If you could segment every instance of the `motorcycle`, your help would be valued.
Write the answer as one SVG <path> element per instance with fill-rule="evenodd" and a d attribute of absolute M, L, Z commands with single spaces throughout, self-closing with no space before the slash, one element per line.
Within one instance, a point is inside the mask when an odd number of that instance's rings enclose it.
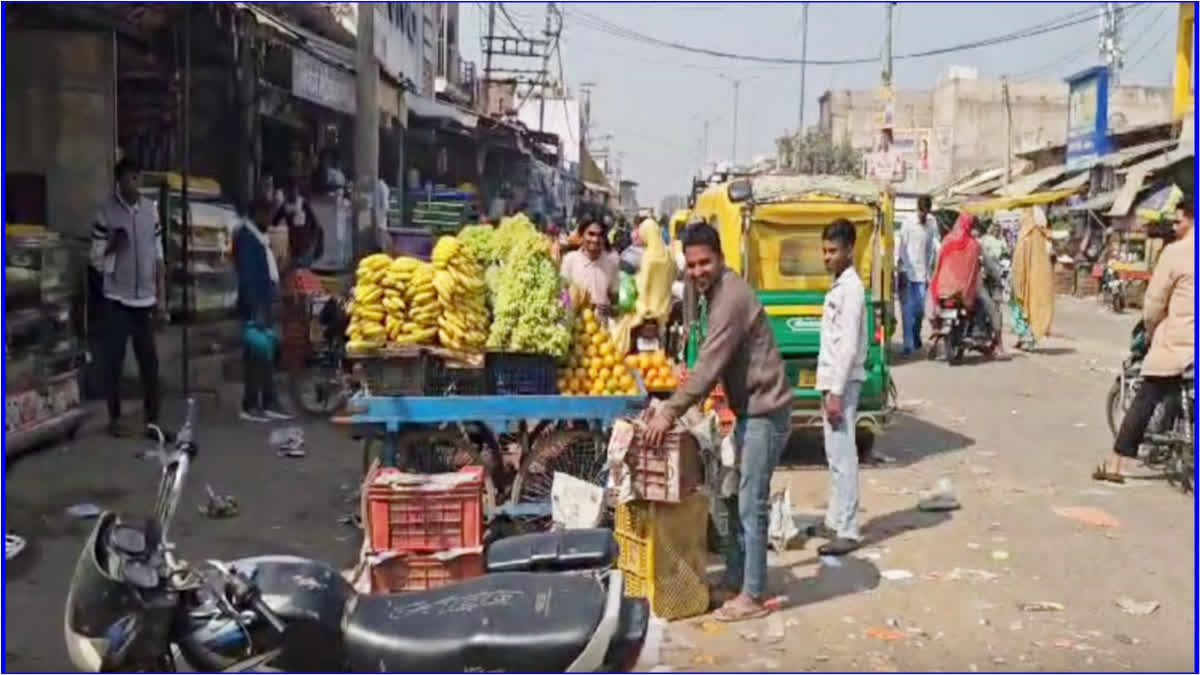
<path fill-rule="evenodd" d="M 1189 493 L 1193 491 L 1195 474 L 1194 455 L 1195 384 L 1193 371 L 1189 369 L 1183 376 L 1178 397 L 1172 397 L 1159 403 L 1151 417 L 1139 453 L 1141 460 L 1146 466 L 1163 470 L 1170 483 Z M 1140 321 L 1132 329 L 1130 352 L 1106 397 L 1106 415 L 1110 430 L 1115 437 L 1142 381 L 1141 368 L 1150 346 L 1144 323 Z"/>
<path fill-rule="evenodd" d="M 1125 307 L 1126 287 L 1128 282 L 1119 275 L 1117 271 L 1108 266 L 1104 268 L 1100 282 L 1100 297 L 1102 301 L 1107 299 L 1114 313 L 1122 313 Z"/>
<path fill-rule="evenodd" d="M 968 348 L 991 358 L 996 349 L 995 329 L 991 325 L 987 313 L 977 306 L 968 311 L 960 294 L 937 299 L 934 315 L 931 320 L 933 330 L 928 348 L 928 358 L 935 359 L 943 349 L 949 366 L 960 364 Z"/>
<path fill-rule="evenodd" d="M 79 557 L 67 596 L 63 633 L 72 663 L 83 672 L 171 672 L 180 667 L 196 671 L 269 672 L 618 672 L 633 669 L 647 640 L 651 614 L 645 600 L 626 598 L 622 572 L 609 569 L 618 552 L 613 535 L 605 529 L 529 535 L 491 544 L 485 553 L 487 575 L 436 589 L 392 595 L 359 595 L 337 570 L 322 562 L 291 556 L 266 556 L 193 565 L 178 557 L 168 535 L 189 468 L 199 449 L 192 439 L 194 403 L 189 401 L 186 421 L 169 450 L 160 435 L 157 451 L 146 453 L 161 462 L 162 474 L 152 517 L 135 519 L 109 512 L 100 516 Z"/>

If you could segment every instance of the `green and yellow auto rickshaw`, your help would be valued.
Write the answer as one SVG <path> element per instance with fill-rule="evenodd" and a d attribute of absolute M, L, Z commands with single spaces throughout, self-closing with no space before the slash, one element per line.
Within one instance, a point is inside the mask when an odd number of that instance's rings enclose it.
<path fill-rule="evenodd" d="M 889 418 L 895 399 L 887 358 L 892 306 L 893 224 L 891 195 L 874 183 L 851 177 L 792 175 L 761 175 L 713 185 L 697 196 L 691 218 L 702 218 L 718 229 L 725 263 L 754 287 L 768 315 L 794 388 L 793 427 L 821 427 L 820 394 L 815 388 L 823 302 L 833 280 L 824 268 L 821 237 L 824 227 L 838 219 L 846 219 L 856 226 L 855 266 L 866 287 L 868 345 L 866 375 L 855 425 L 860 454 L 867 453 Z M 688 367 L 694 366 L 704 322 L 692 320 L 686 357 Z"/>

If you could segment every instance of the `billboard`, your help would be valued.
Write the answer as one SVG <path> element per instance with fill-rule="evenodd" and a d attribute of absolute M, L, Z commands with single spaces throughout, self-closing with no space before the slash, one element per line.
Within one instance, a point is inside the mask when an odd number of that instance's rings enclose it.
<path fill-rule="evenodd" d="M 1109 143 L 1107 131 L 1108 117 L 1109 71 L 1106 67 L 1094 67 L 1066 79 L 1069 87 L 1067 130 L 1066 163 L 1068 170 L 1088 169 L 1095 160 L 1109 151 Z"/>

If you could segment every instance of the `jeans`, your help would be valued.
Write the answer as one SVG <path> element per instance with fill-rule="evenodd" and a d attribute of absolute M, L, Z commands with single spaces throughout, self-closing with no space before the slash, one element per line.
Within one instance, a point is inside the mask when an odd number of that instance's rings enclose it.
<path fill-rule="evenodd" d="M 1136 458 L 1148 426 L 1159 403 L 1166 401 L 1166 419 L 1173 419 L 1179 412 L 1179 396 L 1182 386 L 1180 376 L 1144 376 L 1123 418 L 1114 443 L 1115 453 L 1127 458 Z"/>
<path fill-rule="evenodd" d="M 143 397 L 144 422 L 150 424 L 158 422 L 160 398 L 159 391 L 158 364 L 152 316 L 154 309 L 150 307 L 142 308 L 130 307 L 114 300 L 108 300 L 106 318 L 103 335 L 106 391 L 109 420 L 114 423 L 121 418 L 121 405 L 120 386 L 127 341 L 131 341 L 138 368 Z"/>
<path fill-rule="evenodd" d="M 736 518 L 729 518 L 729 532 L 726 538 L 726 561 L 724 585 L 730 589 L 740 588 L 743 593 L 759 601 L 764 596 L 767 578 L 767 556 L 770 490 L 771 477 L 779 461 L 790 434 L 790 407 L 764 416 L 739 418 L 734 429 L 734 443 L 737 450 L 740 475 L 739 493 L 736 498 L 728 500 L 728 514 L 738 513 Z"/>
<path fill-rule="evenodd" d="M 862 382 L 851 381 L 847 383 L 842 396 L 842 421 L 838 427 L 832 427 L 827 418 L 823 418 L 824 449 L 830 473 L 830 495 L 824 524 L 836 533 L 839 538 L 859 540 L 860 536 L 857 515 L 859 504 L 858 454 L 855 437 L 855 422 Z"/>
<path fill-rule="evenodd" d="M 921 348 L 921 332 L 924 315 L 924 306 L 927 287 L 927 282 L 915 282 L 910 280 L 905 283 L 902 297 L 903 329 L 903 343 L 905 354 Z"/>

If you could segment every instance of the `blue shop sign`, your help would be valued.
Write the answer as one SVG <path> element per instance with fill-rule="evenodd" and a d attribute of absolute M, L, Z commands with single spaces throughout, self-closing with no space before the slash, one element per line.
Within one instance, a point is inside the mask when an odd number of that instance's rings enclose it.
<path fill-rule="evenodd" d="M 1102 66 L 1088 69 L 1066 79 L 1069 86 L 1066 154 L 1067 170 L 1077 170 L 1089 168 L 1097 159 L 1110 151 L 1108 132 L 1108 111 L 1109 71 L 1107 67 Z"/>

